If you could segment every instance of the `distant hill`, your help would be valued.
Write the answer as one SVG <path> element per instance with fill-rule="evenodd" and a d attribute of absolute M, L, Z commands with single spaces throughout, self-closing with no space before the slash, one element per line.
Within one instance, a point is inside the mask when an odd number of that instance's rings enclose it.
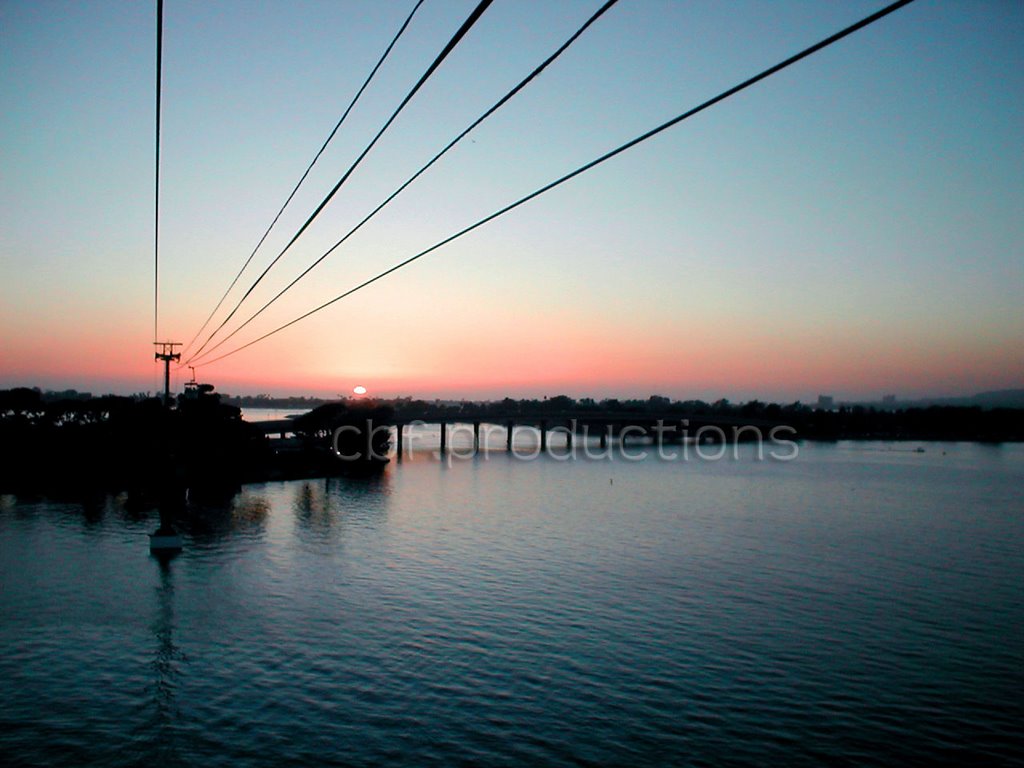
<path fill-rule="evenodd" d="M 1009 389 L 978 393 L 971 399 L 974 403 L 986 408 L 1024 408 L 1024 389 Z"/>
<path fill-rule="evenodd" d="M 1024 389 L 1009 389 L 1003 390 L 984 392 L 969 396 L 953 397 L 931 397 L 915 399 L 884 401 L 839 401 L 835 405 L 848 407 L 859 406 L 892 411 L 912 408 L 951 407 L 981 408 L 985 410 L 990 410 L 999 408 L 1024 409 Z"/>

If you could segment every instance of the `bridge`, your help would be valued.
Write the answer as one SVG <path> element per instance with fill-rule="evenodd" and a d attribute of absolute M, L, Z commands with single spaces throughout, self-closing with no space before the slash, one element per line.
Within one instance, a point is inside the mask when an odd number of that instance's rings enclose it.
<path fill-rule="evenodd" d="M 449 426 L 463 424 L 473 426 L 473 453 L 479 451 L 481 427 L 486 424 L 505 429 L 506 450 L 512 451 L 514 434 L 518 428 L 528 428 L 538 432 L 541 451 L 547 451 L 550 434 L 564 435 L 565 447 L 570 448 L 575 437 L 598 437 L 600 449 L 606 449 L 609 440 L 625 441 L 628 437 L 650 439 L 657 443 L 680 443 L 686 440 L 711 443 L 748 441 L 762 439 L 774 428 L 782 425 L 780 421 L 761 418 L 749 418 L 734 414 L 689 414 L 674 410 L 644 411 L 592 411 L 570 410 L 526 413 L 469 407 L 454 413 L 439 413 L 434 408 L 421 410 L 397 408 L 389 426 L 394 427 L 396 456 L 400 461 L 405 452 L 406 431 L 409 427 L 432 425 L 440 427 L 440 453 L 446 453 L 449 448 Z M 295 433 L 294 421 L 286 419 L 252 423 L 263 434 L 282 438 Z"/>

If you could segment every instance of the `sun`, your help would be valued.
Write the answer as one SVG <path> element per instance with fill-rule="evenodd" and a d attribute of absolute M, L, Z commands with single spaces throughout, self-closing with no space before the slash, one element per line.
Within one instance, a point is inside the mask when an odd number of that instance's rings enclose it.
<path fill-rule="evenodd" d="M 364 386 L 360 385 L 356 385 L 353 389 L 354 394 L 359 395 L 366 394 L 367 390 Z"/>

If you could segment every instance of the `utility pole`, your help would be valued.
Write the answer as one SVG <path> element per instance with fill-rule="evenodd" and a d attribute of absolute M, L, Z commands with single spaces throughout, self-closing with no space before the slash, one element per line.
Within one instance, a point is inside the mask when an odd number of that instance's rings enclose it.
<path fill-rule="evenodd" d="M 181 353 L 174 352 L 174 347 L 179 347 L 183 344 L 175 342 L 154 342 L 154 347 L 159 347 L 159 351 L 155 351 L 155 359 L 164 361 L 165 370 L 164 381 L 165 385 L 164 392 L 164 403 L 165 407 L 169 407 L 171 403 L 170 386 L 170 370 L 169 366 L 172 361 L 179 361 L 181 357 Z"/>

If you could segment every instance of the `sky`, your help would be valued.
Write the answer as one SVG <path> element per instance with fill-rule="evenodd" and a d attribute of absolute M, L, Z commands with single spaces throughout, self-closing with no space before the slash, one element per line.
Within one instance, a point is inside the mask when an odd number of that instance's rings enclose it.
<path fill-rule="evenodd" d="M 372 395 L 459 398 L 569 396 L 792 400 L 966 395 L 1024 385 L 1024 3 L 918 0 L 871 26 L 582 175 L 267 340 L 196 371 L 225 392 L 336 395 L 364 385 Z M 153 359 L 154 230 L 155 2 L 2 0 L 0 18 L 0 385 L 128 393 L 160 389 L 163 369 Z M 880 8 L 883 2 L 620 0 L 541 76 L 469 136 L 274 305 L 217 350 L 217 355 L 258 337 L 559 177 Z M 413 1 L 166 2 L 164 9 L 158 335 L 161 340 L 192 340 L 412 7 Z M 212 345 L 281 289 L 570 36 L 601 4 L 596 0 L 496 0 L 409 104 L 320 215 L 253 292 Z M 426 0 L 201 340 L 216 326 L 350 166 L 469 13 L 477 0 Z M 173 373 L 178 388 L 190 372 Z"/>

